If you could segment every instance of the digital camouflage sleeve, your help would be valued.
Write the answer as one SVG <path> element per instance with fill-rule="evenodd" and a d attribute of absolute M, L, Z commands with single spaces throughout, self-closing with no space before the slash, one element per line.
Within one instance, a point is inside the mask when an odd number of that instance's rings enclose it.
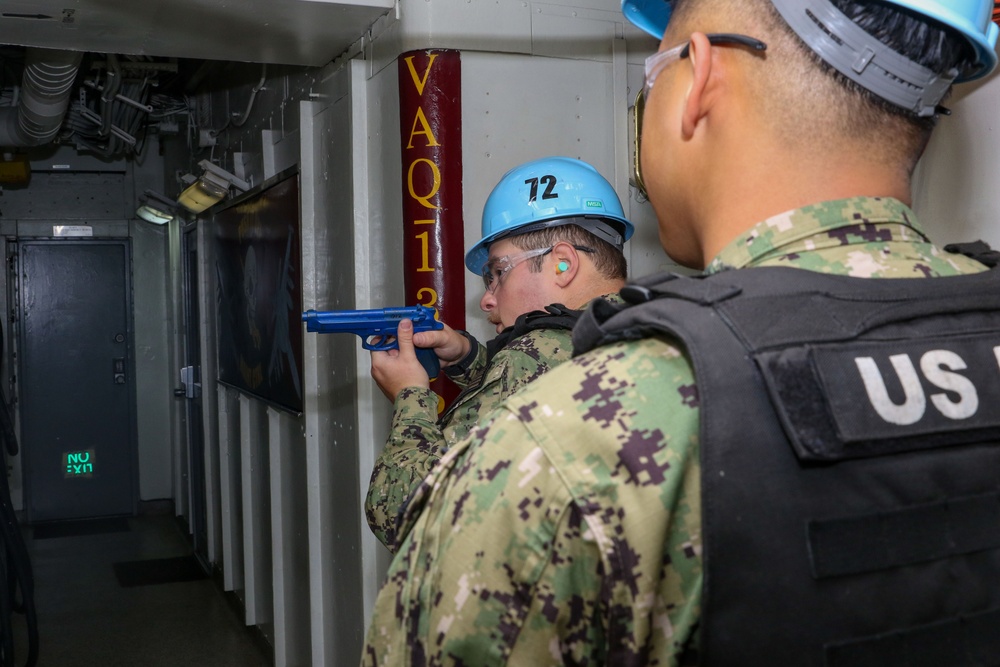
<path fill-rule="evenodd" d="M 407 388 L 395 400 L 390 435 L 374 466 L 365 506 L 369 526 L 382 543 L 394 552 L 399 540 L 399 519 L 407 499 L 438 461 L 445 449 L 464 439 L 480 417 L 488 414 L 517 389 L 570 358 L 572 349 L 571 330 L 547 329 L 532 331 L 516 339 L 498 353 L 487 368 L 485 348 L 481 345 L 475 361 L 464 374 L 452 378 L 465 389 L 439 421 L 437 417 L 438 395 L 429 389 Z"/>
<path fill-rule="evenodd" d="M 443 664 L 628 664 L 624 654 L 606 655 L 599 652 L 616 634 L 626 638 L 627 652 L 639 654 L 663 643 L 682 642 L 693 633 L 700 582 L 697 442 L 690 435 L 697 427 L 697 399 L 689 366 L 676 349 L 658 340 L 606 348 L 563 365 L 515 396 L 471 440 L 451 449 L 420 491 L 429 495 L 426 507 L 392 565 L 370 632 L 367 664 L 439 664 L 423 656 L 449 656 Z M 674 541 L 671 561 L 637 558 L 640 553 L 660 553 L 667 540 Z M 658 408 L 641 416 L 623 406 L 655 399 Z M 662 605 L 661 585 L 671 592 L 671 606 Z M 413 508 L 426 499 L 417 496 Z"/>

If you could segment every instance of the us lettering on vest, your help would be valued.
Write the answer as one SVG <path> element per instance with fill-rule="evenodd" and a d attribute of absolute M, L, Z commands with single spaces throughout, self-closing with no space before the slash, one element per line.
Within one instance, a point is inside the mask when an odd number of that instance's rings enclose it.
<path fill-rule="evenodd" d="M 810 344 L 757 353 L 757 361 L 766 381 L 772 401 L 800 461 L 835 461 L 891 454 L 972 442 L 989 431 L 1000 432 L 1000 414 L 994 407 L 1000 404 L 1000 333 L 990 332 L 956 336 L 943 336 L 912 340 L 854 340 L 842 343 Z"/>
<path fill-rule="evenodd" d="M 827 393 L 830 411 L 842 442 L 850 443 L 882 438 L 897 438 L 999 426 L 1000 420 L 979 406 L 1000 402 L 1000 334 L 985 334 L 958 338 L 900 342 L 859 342 L 816 349 L 814 357 L 815 368 Z"/>

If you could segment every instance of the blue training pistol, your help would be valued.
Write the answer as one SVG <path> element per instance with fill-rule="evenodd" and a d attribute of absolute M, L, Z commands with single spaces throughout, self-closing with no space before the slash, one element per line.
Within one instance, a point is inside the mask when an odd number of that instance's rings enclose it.
<path fill-rule="evenodd" d="M 435 318 L 435 310 L 429 306 L 417 305 L 410 307 L 395 307 L 366 310 L 317 311 L 312 309 L 305 311 L 302 316 L 308 332 L 321 333 L 352 333 L 361 337 L 363 349 L 373 351 L 384 351 L 398 348 L 397 333 L 399 322 L 404 319 L 411 319 L 414 333 L 442 329 L 444 324 Z M 432 348 L 415 348 L 417 356 L 430 378 L 434 379 L 440 371 L 440 362 Z M 375 344 L 369 340 L 374 336 L 381 336 L 381 340 Z"/>

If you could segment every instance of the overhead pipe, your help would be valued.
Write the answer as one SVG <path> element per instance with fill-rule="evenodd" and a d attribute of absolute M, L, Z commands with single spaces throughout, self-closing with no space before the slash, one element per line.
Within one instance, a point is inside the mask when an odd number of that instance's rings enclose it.
<path fill-rule="evenodd" d="M 51 142 L 59 131 L 67 112 L 74 84 L 83 56 L 82 52 L 32 48 L 27 48 L 20 96 L 17 105 L 0 109 L 0 146 L 13 148 L 37 146 Z"/>
<path fill-rule="evenodd" d="M 108 65 L 107 76 L 101 98 L 102 117 L 101 128 L 99 132 L 99 136 L 106 136 L 111 132 L 112 126 L 112 121 L 113 103 L 118 92 L 121 87 L 122 80 L 121 73 L 117 58 L 114 54 L 108 54 Z"/>

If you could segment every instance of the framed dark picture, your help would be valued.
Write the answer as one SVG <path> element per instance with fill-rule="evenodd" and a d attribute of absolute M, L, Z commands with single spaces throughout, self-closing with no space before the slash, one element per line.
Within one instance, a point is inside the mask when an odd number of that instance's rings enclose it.
<path fill-rule="evenodd" d="M 302 352 L 299 177 L 296 169 L 280 173 L 235 200 L 214 215 L 216 248 L 218 335 L 218 380 L 286 410 L 301 412 L 303 404 L 302 379 Z"/>

